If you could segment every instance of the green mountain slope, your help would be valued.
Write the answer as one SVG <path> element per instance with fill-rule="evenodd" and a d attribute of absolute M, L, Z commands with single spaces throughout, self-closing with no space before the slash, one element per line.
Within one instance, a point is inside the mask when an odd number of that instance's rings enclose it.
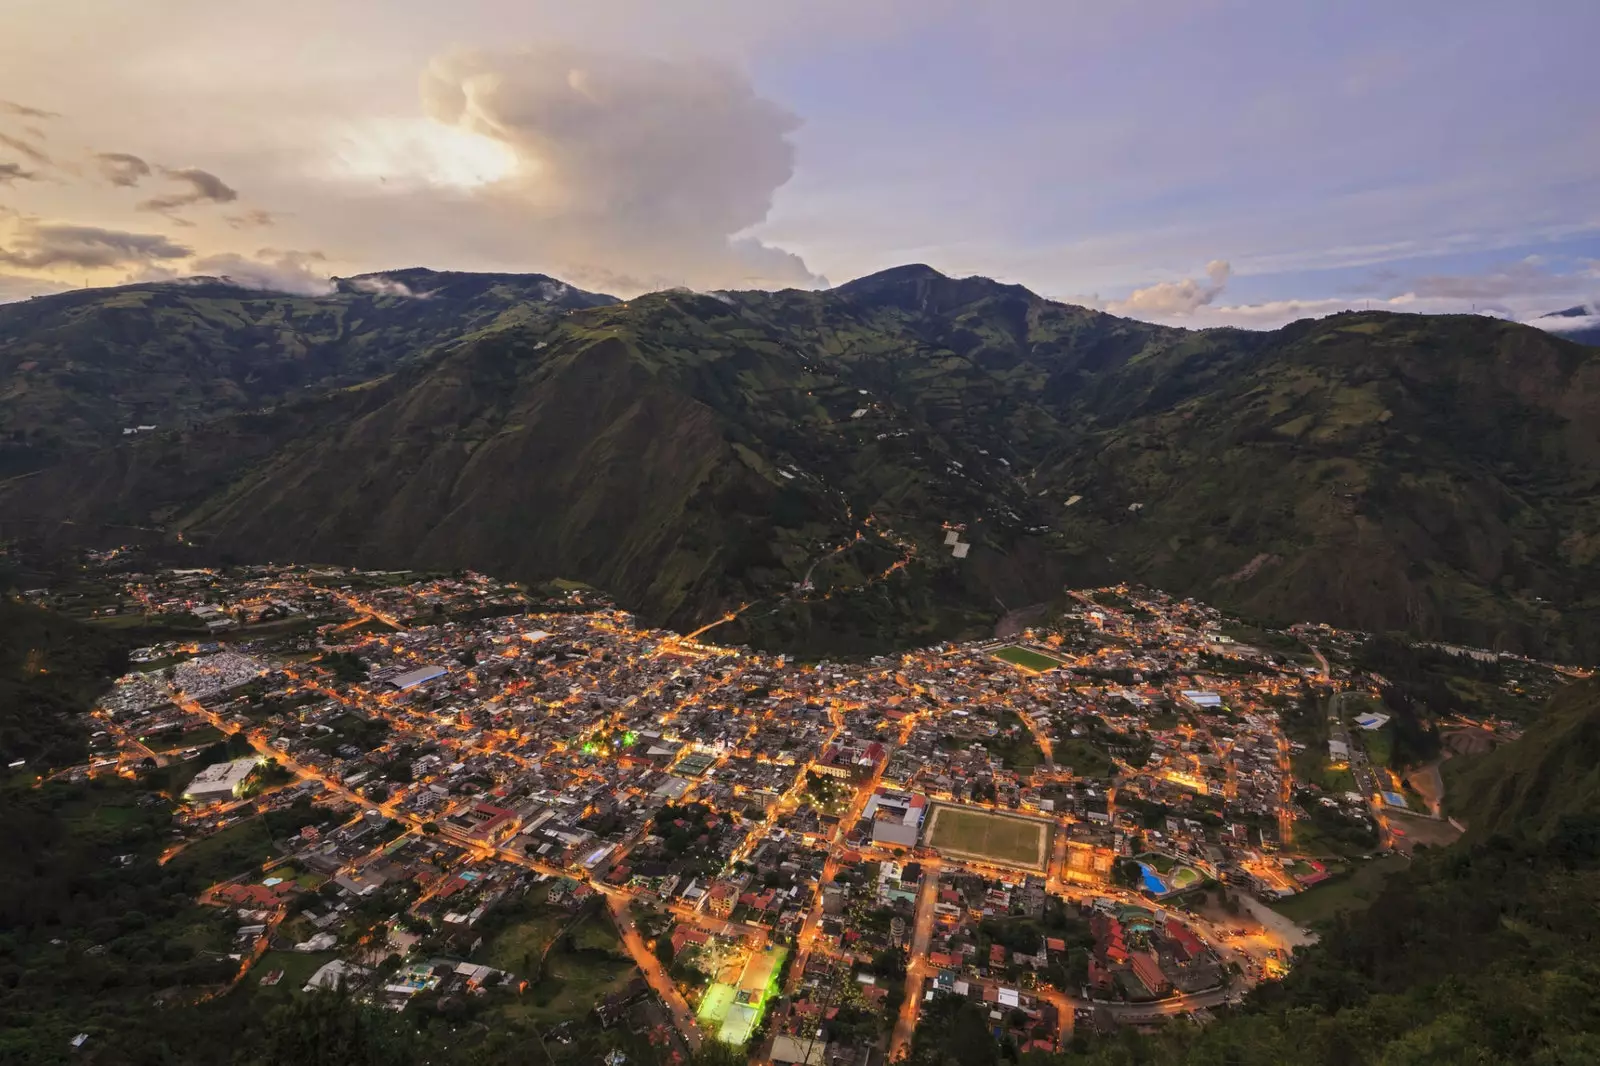
<path fill-rule="evenodd" d="M 1234 349 L 1231 338 L 1210 334 L 1212 350 L 1134 366 L 1108 383 L 1093 411 L 1099 427 L 1063 459 L 1052 478 L 1084 499 L 1061 524 L 1068 537 L 1115 547 L 1121 564 L 1155 585 L 1185 589 L 1244 613 L 1276 618 L 1326 617 L 1371 630 L 1402 629 L 1468 642 L 1592 657 L 1597 649 L 1600 543 L 1592 533 L 1600 519 L 1600 360 L 1589 350 L 1523 327 L 1479 318 L 1351 314 L 1292 325 Z"/>
<path fill-rule="evenodd" d="M 749 604 L 718 636 L 809 650 L 865 651 L 983 629 L 1002 611 L 1051 597 L 1063 584 L 1133 577 L 1268 620 L 1317 619 L 1580 658 L 1600 651 L 1600 354 L 1530 328 L 1469 316 L 1343 315 L 1269 332 L 1175 330 L 1048 301 L 1020 288 L 911 265 L 824 292 L 665 293 L 553 315 L 514 306 L 460 341 L 418 351 L 357 389 L 299 391 L 269 411 L 224 417 L 76 457 L 0 488 L 0 528 L 84 537 L 119 535 L 105 525 L 181 530 L 187 540 L 243 557 L 316 558 L 382 565 L 471 566 L 527 579 L 567 574 L 607 588 L 651 618 L 689 628 Z M 949 523 L 971 552 L 959 560 L 945 543 Z M 434 316 L 440 298 L 407 304 Z"/>
<path fill-rule="evenodd" d="M 357 383 L 387 373 L 397 362 L 443 341 L 498 322 L 544 320 L 570 310 L 614 301 L 539 275 L 455 274 L 414 269 L 341 280 L 328 296 L 299 296 L 241 288 L 214 278 L 69 293 L 0 306 L 0 471 L 28 470 L 79 448 L 116 442 L 125 428 L 146 425 L 169 428 L 276 403 L 305 389 Z"/>
<path fill-rule="evenodd" d="M 1470 836 L 1478 840 L 1494 834 L 1530 833 L 1545 836 L 1555 831 L 1562 819 L 1600 810 L 1600 683 L 1592 680 L 1568 687 L 1552 699 L 1544 714 L 1521 739 L 1483 756 L 1452 759 L 1447 764 L 1447 797 L 1451 809 L 1467 822 Z"/>

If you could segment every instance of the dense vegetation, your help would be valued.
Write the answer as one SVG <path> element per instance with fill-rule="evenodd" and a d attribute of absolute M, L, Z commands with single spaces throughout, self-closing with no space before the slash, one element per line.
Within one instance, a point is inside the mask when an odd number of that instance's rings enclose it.
<path fill-rule="evenodd" d="M 86 736 L 76 717 L 100 689 L 101 679 L 122 673 L 127 663 L 127 648 L 118 641 L 60 616 L 10 600 L 7 591 L 0 587 L 0 768 L 22 759 L 29 773 L 82 761 Z"/>

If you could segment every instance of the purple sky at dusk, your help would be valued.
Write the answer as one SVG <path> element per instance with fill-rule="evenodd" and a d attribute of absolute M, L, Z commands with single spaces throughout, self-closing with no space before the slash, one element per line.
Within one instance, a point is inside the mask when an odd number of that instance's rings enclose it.
<path fill-rule="evenodd" d="M 909 261 L 1021 283 L 1045 295 L 1175 324 L 1266 326 L 1349 307 L 1483 312 L 1522 318 L 1600 298 L 1600 122 L 1592 75 L 1600 6 L 1585 0 L 1349 2 L 815 0 L 680 0 L 322 3 L 288 0 L 242 15 L 227 4 L 11 0 L 0 32 L 0 301 L 81 285 L 211 272 L 311 292 L 328 276 L 407 266 L 538 271 L 619 295 L 675 284 L 706 288 L 817 286 Z"/>

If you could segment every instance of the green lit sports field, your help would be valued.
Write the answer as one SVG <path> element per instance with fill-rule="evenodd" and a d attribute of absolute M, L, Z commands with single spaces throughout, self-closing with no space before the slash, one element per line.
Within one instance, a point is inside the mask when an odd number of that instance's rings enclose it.
<path fill-rule="evenodd" d="M 1002 660 L 1035 672 L 1042 672 L 1057 668 L 1062 665 L 1060 661 L 1021 646 L 1009 646 L 995 651 L 994 656 Z"/>
<path fill-rule="evenodd" d="M 947 854 L 1031 869 L 1044 870 L 1048 855 L 1050 825 L 1042 821 L 954 806 L 936 805 L 930 815 L 926 840 L 929 846 Z"/>

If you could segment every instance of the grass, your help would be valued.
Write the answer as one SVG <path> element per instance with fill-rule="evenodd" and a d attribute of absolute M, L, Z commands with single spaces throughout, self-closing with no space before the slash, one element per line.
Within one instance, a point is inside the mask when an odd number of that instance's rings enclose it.
<path fill-rule="evenodd" d="M 1388 875 L 1409 864 L 1403 856 L 1389 854 L 1370 860 L 1357 860 L 1348 875 L 1331 879 L 1293 897 L 1273 904 L 1272 909 L 1301 925 L 1310 925 L 1328 920 L 1337 913 L 1363 911 L 1372 904 Z"/>
<path fill-rule="evenodd" d="M 992 756 L 998 758 L 1007 769 L 1020 770 L 1030 770 L 1044 763 L 1044 755 L 1028 726 L 1013 712 L 1007 711 L 999 723 L 1002 733 L 984 740 L 984 744 Z"/>
<path fill-rule="evenodd" d="M 1281 656 L 1297 663 L 1308 665 L 1316 663 L 1316 659 L 1304 643 L 1289 633 L 1264 629 L 1241 623 L 1229 623 L 1222 626 L 1221 633 L 1239 643 L 1255 647 Z"/>
<path fill-rule="evenodd" d="M 1203 879 L 1201 875 L 1193 869 L 1185 866 L 1177 868 L 1171 877 L 1167 878 L 1169 885 L 1172 889 L 1180 891 L 1194 886 L 1200 883 Z"/>
<path fill-rule="evenodd" d="M 502 1007 L 508 1017 L 542 1026 L 584 1017 L 607 995 L 624 987 L 638 972 L 610 924 L 602 917 L 591 917 L 573 932 L 574 945 L 570 950 L 559 944 L 550 951 L 542 979 Z M 518 967 L 502 967 L 522 975 Z M 489 965 L 499 965 L 490 958 Z"/>
<path fill-rule="evenodd" d="M 203 724 L 187 730 L 169 735 L 152 738 L 148 745 L 153 752 L 164 753 L 194 747 L 206 746 L 224 738 L 224 733 L 209 724 Z"/>
<path fill-rule="evenodd" d="M 1086 778 L 1107 778 L 1113 776 L 1116 767 L 1109 756 L 1083 738 L 1070 737 L 1057 741 L 1052 745 L 1054 762 L 1058 766 L 1070 767 L 1076 776 Z"/>
<path fill-rule="evenodd" d="M 1137 856 L 1138 860 L 1144 862 L 1153 868 L 1160 874 L 1164 876 L 1170 873 L 1177 864 L 1175 860 L 1169 856 L 1158 853 L 1146 853 Z"/>
<path fill-rule="evenodd" d="M 495 934 L 475 953 L 476 961 L 522 976 L 528 976 L 533 967 L 529 965 L 529 959 L 535 963 L 569 916 L 565 911 L 541 908 L 530 917 L 513 922 Z M 588 925 L 595 924 L 592 920 L 575 934 L 575 940 Z"/>
<path fill-rule="evenodd" d="M 1062 665 L 1059 660 L 1019 646 L 1008 646 L 995 652 L 994 657 L 1034 672 L 1043 672 L 1054 669 Z"/>
<path fill-rule="evenodd" d="M 1035 868 L 1047 854 L 1049 828 L 1045 823 L 971 809 L 940 805 L 930 815 L 931 825 L 928 836 L 929 846 L 957 853 L 965 853 L 998 862 Z"/>
<path fill-rule="evenodd" d="M 190 844 L 171 861 L 174 870 L 191 876 L 197 884 L 208 886 L 259 867 L 265 861 L 280 854 L 267 829 L 265 822 L 259 817 L 253 817 Z"/>
<path fill-rule="evenodd" d="M 1351 731 L 1359 735 L 1364 746 L 1370 763 L 1375 767 L 1387 767 L 1390 763 L 1393 751 L 1393 736 L 1390 725 L 1386 723 L 1382 728 L 1370 731 L 1355 727 Z"/>
<path fill-rule="evenodd" d="M 242 984 L 246 990 L 266 993 L 280 991 L 301 994 L 305 985 L 321 966 L 338 956 L 335 952 L 300 953 L 292 951 L 274 951 L 267 951 L 251 970 L 249 975 Z M 282 970 L 284 975 L 276 986 L 265 988 L 259 985 L 260 979 L 275 970 Z"/>

